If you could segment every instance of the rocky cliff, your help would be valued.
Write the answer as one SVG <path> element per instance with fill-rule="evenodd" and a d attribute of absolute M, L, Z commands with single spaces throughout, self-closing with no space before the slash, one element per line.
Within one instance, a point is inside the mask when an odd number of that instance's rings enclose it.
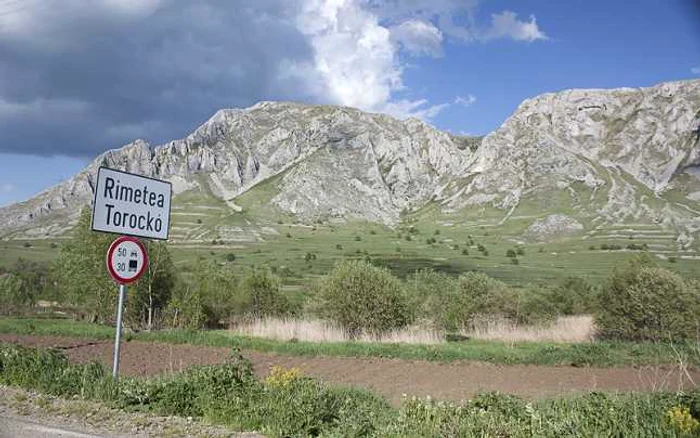
<path fill-rule="evenodd" d="M 381 114 L 369 114 L 350 108 L 265 101 L 247 109 L 221 110 L 186 138 L 154 147 L 141 140 L 103 154 L 78 175 L 23 202 L 0 209 L 1 236 L 40 236 L 61 234 L 74 222 L 81 207 L 90 203 L 97 167 L 103 165 L 171 181 L 176 194 L 201 189 L 235 207 L 236 198 L 274 176 L 276 183 L 268 206 L 306 222 L 329 217 L 355 218 L 395 225 L 402 213 L 419 209 L 432 201 L 450 213 L 485 205 L 503 210 L 503 220 L 528 201 L 564 192 L 579 204 L 579 213 L 594 221 L 617 221 L 644 216 L 680 229 L 691 237 L 700 227 L 700 84 L 700 80 L 666 83 L 644 89 L 572 90 L 543 95 L 524 101 L 499 129 L 482 139 L 453 137 L 413 118 L 403 122 Z"/>

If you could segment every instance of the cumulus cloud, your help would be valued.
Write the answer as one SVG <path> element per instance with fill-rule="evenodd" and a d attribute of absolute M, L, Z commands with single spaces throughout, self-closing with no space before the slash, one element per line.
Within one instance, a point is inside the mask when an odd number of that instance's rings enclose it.
<path fill-rule="evenodd" d="M 442 54 L 442 43 L 443 39 L 442 32 L 436 27 L 432 23 L 420 20 L 408 20 L 398 25 L 390 28 L 391 34 L 391 39 L 401 45 L 403 49 L 413 55 L 427 55 L 439 58 Z"/>
<path fill-rule="evenodd" d="M 517 41 L 523 41 L 530 42 L 548 38 L 545 33 L 540 30 L 537 24 L 535 16 L 531 15 L 529 21 L 523 21 L 519 20 L 517 14 L 511 11 L 504 11 L 499 14 L 493 14 L 491 17 L 491 26 L 481 34 L 480 38 L 486 40 L 501 38 L 511 38 Z"/>

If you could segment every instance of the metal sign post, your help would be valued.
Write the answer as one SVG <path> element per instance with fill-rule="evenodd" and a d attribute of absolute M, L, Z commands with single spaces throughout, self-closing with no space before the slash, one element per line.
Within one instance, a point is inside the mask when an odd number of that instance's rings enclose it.
<path fill-rule="evenodd" d="M 109 248 L 107 255 L 107 267 L 110 274 L 119 285 L 119 295 L 113 365 L 113 376 L 115 380 L 118 378 L 121 338 L 123 314 L 124 302 L 126 298 L 126 285 L 134 282 L 142 276 L 148 263 L 148 256 L 145 248 L 137 238 L 128 236 L 122 236 L 113 241 Z"/>
<path fill-rule="evenodd" d="M 119 369 L 120 347 L 121 342 L 122 322 L 123 308 L 126 292 L 126 285 L 121 284 L 119 288 L 119 297 L 116 327 L 116 332 L 114 352 L 113 363 L 113 377 L 115 380 L 118 379 Z"/>

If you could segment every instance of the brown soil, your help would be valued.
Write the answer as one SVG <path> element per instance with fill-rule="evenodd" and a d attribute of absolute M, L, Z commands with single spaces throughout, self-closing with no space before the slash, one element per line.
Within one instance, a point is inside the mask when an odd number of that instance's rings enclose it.
<path fill-rule="evenodd" d="M 394 402 L 399 401 L 403 395 L 443 399 L 460 400 L 484 391 L 498 391 L 533 398 L 596 390 L 615 391 L 637 391 L 689 389 L 700 383 L 700 370 L 685 372 L 675 366 L 607 368 L 521 365 L 507 366 L 465 361 L 445 363 L 374 358 L 311 357 L 287 356 L 243 350 L 243 355 L 251 361 L 257 374 L 261 376 L 266 374 L 271 366 L 298 367 L 306 374 L 330 383 L 362 387 L 378 392 Z M 179 371 L 193 365 L 223 363 L 230 355 L 231 349 L 177 344 L 151 343 L 133 341 L 122 343 L 120 373 L 128 375 L 152 375 Z M 0 335 L 0 342 L 20 343 L 27 346 L 56 347 L 63 349 L 71 360 L 78 362 L 97 360 L 111 369 L 113 350 L 113 341 L 93 341 L 68 337 Z"/>

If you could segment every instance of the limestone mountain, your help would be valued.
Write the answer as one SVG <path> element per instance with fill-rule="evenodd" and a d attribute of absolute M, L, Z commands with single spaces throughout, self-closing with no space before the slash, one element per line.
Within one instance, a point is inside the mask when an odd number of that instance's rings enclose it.
<path fill-rule="evenodd" d="M 400 121 L 382 114 L 368 114 L 352 108 L 266 101 L 246 109 L 221 110 L 186 138 L 154 147 L 141 140 L 104 153 L 78 175 L 25 201 L 0 209 L 0 235 L 6 238 L 59 236 L 73 225 L 81 208 L 91 202 L 97 168 L 102 165 L 171 181 L 175 192 L 174 211 L 173 241 L 204 241 L 213 235 L 234 239 L 259 238 L 260 233 L 271 232 L 280 216 L 306 223 L 331 220 L 364 220 L 393 226 L 428 207 L 449 224 L 473 220 L 476 216 L 491 218 L 495 224 L 524 220 L 523 237 L 536 239 L 537 229 L 547 238 L 560 238 L 568 232 L 591 235 L 607 224 L 642 222 L 655 224 L 674 234 L 680 247 L 691 247 L 700 227 L 700 80 L 666 83 L 643 89 L 571 90 L 543 95 L 524 101 L 499 129 L 483 138 L 456 137 L 415 119 Z M 219 219 L 210 225 L 196 216 L 215 210 Z"/>

